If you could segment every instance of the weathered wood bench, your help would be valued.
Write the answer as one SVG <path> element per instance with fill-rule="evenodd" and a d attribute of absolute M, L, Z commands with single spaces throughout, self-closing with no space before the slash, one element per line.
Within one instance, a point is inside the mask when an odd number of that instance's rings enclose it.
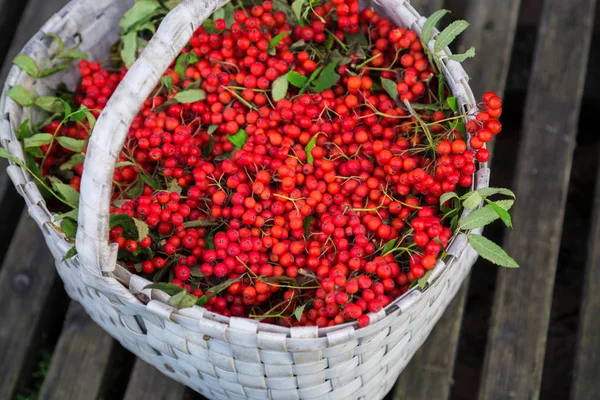
<path fill-rule="evenodd" d="M 473 24 L 462 40 L 463 47 L 474 45 L 479 55 L 466 65 L 477 96 L 485 89 L 508 95 L 504 120 L 506 131 L 494 146 L 493 185 L 513 185 L 519 198 L 514 210 L 515 229 L 507 233 L 503 246 L 521 263 L 521 270 L 500 270 L 481 260 L 428 340 L 395 385 L 389 399 L 527 399 L 548 398 L 597 399 L 600 395 L 600 249 L 600 187 L 594 192 L 598 139 L 585 137 L 577 149 L 578 129 L 595 17 L 596 0 L 412 0 L 425 16 L 442 7 L 454 9 L 453 18 L 464 17 Z M 55 272 L 52 258 L 34 222 L 30 220 L 5 173 L 0 178 L 0 399 L 94 399 L 99 398 L 152 399 L 196 399 L 200 397 L 129 354 L 89 319 L 80 306 L 69 301 Z M 11 60 L 28 39 L 67 0 L 0 0 L 0 59 L 4 62 L 0 78 L 3 82 Z M 499 226 L 487 231 L 494 239 L 501 240 L 505 232 Z M 592 108 L 580 116 L 595 122 Z M 576 152 L 585 157 L 579 161 L 572 167 Z M 559 258 L 561 248 L 570 253 Z"/>

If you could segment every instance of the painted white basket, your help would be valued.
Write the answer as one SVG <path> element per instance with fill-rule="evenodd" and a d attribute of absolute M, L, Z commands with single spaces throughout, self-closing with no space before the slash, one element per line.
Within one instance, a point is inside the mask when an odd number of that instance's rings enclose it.
<path fill-rule="evenodd" d="M 109 204 L 115 160 L 121 150 L 130 123 L 169 65 L 204 19 L 228 0 L 185 0 L 166 19 L 144 52 L 122 82 L 99 119 L 89 145 L 82 182 L 76 257 L 63 262 L 63 258 L 72 246 L 57 229 L 41 195 L 28 173 L 16 165 L 10 165 L 7 171 L 17 189 L 26 201 L 29 213 L 43 232 L 69 296 L 83 305 L 92 318 L 125 347 L 172 378 L 210 398 L 219 399 L 379 399 L 385 396 L 453 298 L 477 257 L 463 236 L 455 237 L 448 251 L 449 256 L 438 264 L 426 290 L 413 289 L 379 313 L 370 315 L 372 324 L 359 330 L 353 323 L 321 330 L 315 327 L 284 328 L 241 318 L 227 318 L 198 307 L 178 311 L 167 304 L 168 295 L 156 290 L 143 290 L 148 281 L 127 271 L 116 263 L 116 250 L 108 242 Z M 45 24 L 22 51 L 42 65 L 57 52 L 56 45 L 44 35 L 51 33 L 59 35 L 68 47 L 75 45 L 78 37 L 82 38 L 81 49 L 95 59 L 106 59 L 110 47 L 118 38 L 118 21 L 134 0 L 74 0 Z M 23 120 L 31 117 L 28 112 L 5 95 L 12 86 L 19 85 L 32 90 L 34 80 L 16 66 L 10 72 L 0 102 L 0 144 L 23 161 L 23 151 L 14 132 Z M 468 77 L 461 65 L 447 58 L 450 53 L 447 49 L 437 55 L 445 67 L 445 75 L 463 110 L 471 114 L 477 103 L 468 85 Z M 406 0 L 380 0 L 377 5 L 399 25 L 420 33 L 424 20 Z M 60 81 L 75 86 L 76 72 L 72 69 L 38 83 L 37 92 L 47 96 Z M 475 188 L 488 187 L 490 170 L 484 164 L 475 175 Z"/>

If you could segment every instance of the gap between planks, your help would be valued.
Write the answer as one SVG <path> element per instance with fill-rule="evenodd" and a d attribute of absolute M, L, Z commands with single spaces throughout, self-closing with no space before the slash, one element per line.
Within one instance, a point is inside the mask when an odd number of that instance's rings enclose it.
<path fill-rule="evenodd" d="M 588 59 L 596 0 L 546 0 L 543 8 L 526 108 L 522 141 L 519 149 L 515 189 L 518 199 L 513 210 L 515 227 L 507 236 L 505 248 L 521 265 L 520 269 L 499 271 L 479 398 L 484 399 L 510 398 L 521 399 L 539 399 L 543 364 L 552 298 L 566 199 L 586 70 L 586 63 L 569 61 Z"/>

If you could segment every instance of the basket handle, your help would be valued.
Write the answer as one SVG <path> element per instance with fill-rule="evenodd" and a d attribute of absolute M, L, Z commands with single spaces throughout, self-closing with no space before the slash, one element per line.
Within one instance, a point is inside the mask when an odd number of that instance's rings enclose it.
<path fill-rule="evenodd" d="M 113 176 L 116 162 L 120 153 L 132 122 L 145 101 L 159 82 L 165 72 L 190 39 L 197 28 L 216 10 L 227 4 L 231 0 L 184 0 L 167 15 L 156 33 L 116 90 L 98 119 L 89 142 L 84 167 L 80 190 L 79 217 L 76 245 L 78 256 L 84 266 L 96 274 L 106 275 L 115 269 L 117 258 L 117 246 L 109 244 L 110 212 Z"/>

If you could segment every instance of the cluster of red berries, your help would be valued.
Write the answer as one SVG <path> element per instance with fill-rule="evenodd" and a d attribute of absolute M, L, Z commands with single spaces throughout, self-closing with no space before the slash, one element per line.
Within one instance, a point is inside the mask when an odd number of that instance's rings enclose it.
<path fill-rule="evenodd" d="M 486 93 L 481 112 L 465 126 L 470 138 L 461 133 L 454 113 L 442 105 L 435 112 L 426 106 L 414 111 L 404 105 L 404 101 L 433 105 L 438 101 L 431 93 L 438 90 L 438 78 L 415 32 L 397 27 L 371 9 L 361 10 L 357 0 L 332 0 L 308 10 L 305 23 L 292 26 L 284 12 L 268 1 L 234 13 L 229 27 L 223 18 L 214 21 L 214 28 L 200 27 L 181 54 L 190 60 L 183 71 L 176 61 L 166 73 L 171 85 L 163 85 L 145 103 L 133 123 L 114 176 L 115 183 L 113 215 L 123 214 L 146 224 L 150 233 L 141 239 L 121 225 L 110 231 L 110 239 L 119 245 L 121 260 L 133 270 L 181 286 L 197 297 L 206 296 L 205 308 L 227 316 L 248 316 L 279 324 L 329 326 L 357 320 L 361 327 L 369 324 L 368 312 L 377 313 L 408 290 L 411 284 L 433 269 L 453 234 L 449 223 L 439 211 L 439 199 L 444 193 L 470 187 L 477 163 L 489 160 L 484 144 L 500 131 L 501 99 Z M 97 63 L 80 62 L 81 83 L 75 101 L 93 110 L 102 109 L 125 72 L 109 73 Z M 323 90 L 289 87 L 286 97 L 275 102 L 270 92 L 276 80 L 292 71 L 307 78 L 335 61 L 338 79 Z M 204 91 L 206 97 L 193 102 L 177 103 L 176 95 L 191 88 Z M 378 85 L 381 78 L 395 81 L 398 94 L 396 99 Z M 327 49 L 341 53 L 351 61 L 342 62 L 318 55 Z M 71 137 L 83 137 L 88 134 L 73 125 L 60 130 Z M 77 164 L 71 186 L 77 187 L 83 165 Z M 366 46 L 349 42 L 354 35 L 364 35 Z M 275 48 L 270 48 L 270 41 L 282 35 Z"/>

